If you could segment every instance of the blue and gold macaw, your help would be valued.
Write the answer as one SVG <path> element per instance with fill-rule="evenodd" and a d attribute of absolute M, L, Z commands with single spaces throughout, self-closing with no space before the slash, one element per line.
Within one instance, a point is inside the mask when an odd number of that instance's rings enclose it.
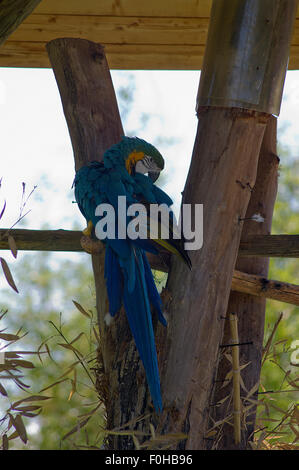
<path fill-rule="evenodd" d="M 191 269 L 191 262 L 183 248 L 182 240 L 171 238 L 167 240 L 160 238 L 154 240 L 138 238 L 134 240 L 127 238 L 117 239 L 117 230 L 115 238 L 103 240 L 106 246 L 105 259 L 105 277 L 109 303 L 110 315 L 114 316 L 120 309 L 123 302 L 134 339 L 145 369 L 147 380 L 154 406 L 157 412 L 162 412 L 162 403 L 156 350 L 150 305 L 154 307 L 158 314 L 159 321 L 166 326 L 166 321 L 163 315 L 161 298 L 157 290 L 145 252 L 159 253 L 158 247 L 161 246 L 181 257 Z M 100 217 L 95 215 L 96 207 L 104 203 L 111 204 L 117 215 L 118 203 L 118 196 L 126 196 L 127 207 L 134 203 L 142 202 L 145 206 L 151 204 L 165 204 L 171 207 L 172 201 L 168 195 L 154 184 L 164 166 L 163 157 L 155 147 L 144 140 L 136 137 L 123 137 L 121 141 L 107 150 L 103 157 L 103 162 L 93 161 L 78 170 L 74 181 L 76 201 L 88 224 L 83 233 L 90 236 Z M 168 216 L 172 219 L 173 215 L 171 209 Z M 126 224 L 133 218 L 127 217 Z"/>

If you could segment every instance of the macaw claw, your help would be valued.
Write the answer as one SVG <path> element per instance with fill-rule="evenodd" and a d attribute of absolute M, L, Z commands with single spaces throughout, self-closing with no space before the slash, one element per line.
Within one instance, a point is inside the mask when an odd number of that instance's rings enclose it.
<path fill-rule="evenodd" d="M 92 221 L 89 221 L 87 227 L 83 230 L 83 234 L 86 236 L 89 236 L 90 237 L 92 233 L 93 228 L 93 224 Z"/>

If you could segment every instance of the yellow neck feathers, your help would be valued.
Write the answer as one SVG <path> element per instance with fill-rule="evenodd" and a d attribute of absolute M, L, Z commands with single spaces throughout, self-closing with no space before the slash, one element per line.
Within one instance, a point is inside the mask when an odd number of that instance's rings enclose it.
<path fill-rule="evenodd" d="M 135 166 L 137 162 L 137 161 L 142 160 L 144 156 L 144 152 L 140 152 L 134 151 L 131 153 L 130 153 L 126 161 L 125 165 L 128 172 L 130 175 L 132 172 L 132 170 Z"/>

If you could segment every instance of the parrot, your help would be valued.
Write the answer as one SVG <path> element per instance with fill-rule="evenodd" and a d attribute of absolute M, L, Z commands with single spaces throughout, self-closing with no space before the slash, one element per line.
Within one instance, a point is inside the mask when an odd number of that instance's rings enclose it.
<path fill-rule="evenodd" d="M 150 232 L 146 224 L 145 230 L 148 237 L 131 239 L 127 236 L 118 238 L 119 228 L 117 223 L 115 237 L 110 236 L 102 240 L 105 245 L 105 260 L 104 273 L 108 297 L 110 318 L 115 316 L 123 304 L 134 340 L 145 370 L 146 377 L 155 411 L 160 414 L 163 410 L 157 356 L 151 310 L 151 305 L 156 311 L 160 322 L 166 327 L 167 322 L 163 313 L 162 301 L 155 284 L 152 272 L 146 254 L 148 252 L 158 255 L 161 247 L 179 256 L 191 270 L 191 261 L 183 246 L 183 238 L 174 237 L 173 226 L 170 222 L 170 239 L 163 239 L 159 236 L 155 239 L 150 239 Z M 117 214 L 119 196 L 125 196 L 126 208 L 136 203 L 142 203 L 146 208 L 148 225 L 151 221 L 148 210 L 151 204 L 166 204 L 169 209 L 169 220 L 173 222 L 173 213 L 170 207 L 173 203 L 172 199 L 162 190 L 155 183 L 164 167 L 164 159 L 155 146 L 140 138 L 123 136 L 120 141 L 104 152 L 102 161 L 90 161 L 76 172 L 74 182 L 75 198 L 79 209 L 86 220 L 87 228 L 82 232 L 88 236 L 94 236 L 96 224 L 101 218 L 95 211 L 100 204 L 110 204 Z M 126 215 L 124 223 L 126 227 L 133 217 Z"/>

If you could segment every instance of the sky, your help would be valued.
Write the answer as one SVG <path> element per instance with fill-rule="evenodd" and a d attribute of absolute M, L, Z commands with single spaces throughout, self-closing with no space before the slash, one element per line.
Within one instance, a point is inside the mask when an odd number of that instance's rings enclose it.
<path fill-rule="evenodd" d="M 1 113 L 0 150 L 2 155 L 0 173 L 2 180 L 1 196 L 7 200 L 6 218 L 2 221 L 6 226 L 16 219 L 22 194 L 22 182 L 26 183 L 27 192 L 37 185 L 30 203 L 31 212 L 26 218 L 26 224 L 32 228 L 39 228 L 47 223 L 52 228 L 71 228 L 75 220 L 79 220 L 76 206 L 68 204 L 74 172 L 72 149 L 58 91 L 52 70 L 48 69 L 10 69 L 1 68 L 0 73 L 0 109 Z M 140 128 L 138 117 L 145 113 L 152 115 L 143 133 L 137 135 L 151 142 L 159 135 L 168 138 L 175 138 L 176 144 L 162 149 L 166 161 L 167 171 L 173 176 L 167 186 L 174 197 L 178 188 L 182 188 L 186 174 L 196 130 L 195 100 L 199 77 L 199 72 L 186 73 L 182 72 L 130 72 L 135 78 L 136 87 L 133 108 L 128 120 L 127 133 Z M 125 83 L 129 73 L 111 72 L 116 89 Z M 186 87 L 187 93 L 181 94 L 182 86 Z"/>
<path fill-rule="evenodd" d="M 24 181 L 27 195 L 37 186 L 27 203 L 24 212 L 31 211 L 24 219 L 24 227 L 34 229 L 48 228 L 53 229 L 68 229 L 84 227 L 84 220 L 79 212 L 76 204 L 72 204 L 73 196 L 72 184 L 74 176 L 74 164 L 71 144 L 54 75 L 51 69 L 32 69 L 0 68 L 0 145 L 1 159 L 0 176 L 2 180 L 0 191 L 0 209 L 5 198 L 7 205 L 6 210 L 1 222 L 1 228 L 8 228 L 18 219 L 22 197 L 22 185 Z M 124 130 L 129 133 L 138 131 L 137 135 L 153 143 L 159 136 L 172 141 L 170 145 L 163 143 L 159 148 L 165 159 L 166 167 L 163 187 L 175 201 L 175 208 L 178 208 L 189 165 L 196 131 L 197 119 L 195 113 L 195 103 L 200 74 L 198 71 L 112 71 L 112 77 L 117 94 L 120 87 L 127 83 L 129 77 L 133 77 L 135 84 L 134 99 Z M 282 134 L 281 139 L 289 148 L 294 158 L 299 155 L 299 131 L 298 127 L 299 99 L 299 71 L 291 71 L 287 73 L 281 110 L 278 122 Z M 143 121 L 147 125 L 141 130 Z"/>

